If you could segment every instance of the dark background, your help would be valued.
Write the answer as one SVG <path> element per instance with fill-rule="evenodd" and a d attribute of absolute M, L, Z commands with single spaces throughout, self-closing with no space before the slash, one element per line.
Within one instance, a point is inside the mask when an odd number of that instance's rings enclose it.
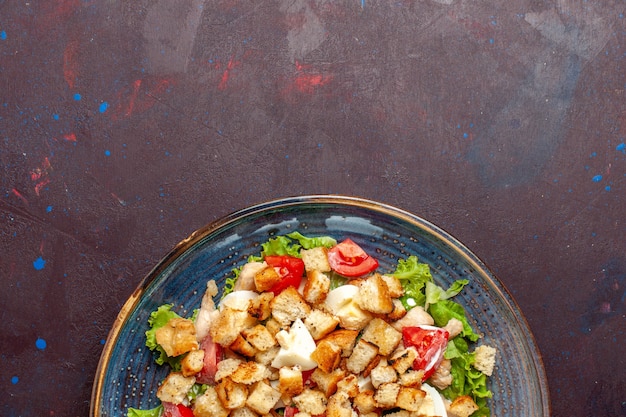
<path fill-rule="evenodd" d="M 90 392 L 100 352 L 118 310 L 146 273 L 179 241 L 205 224 L 238 209 L 278 197 L 322 193 L 337 193 L 374 199 L 413 212 L 447 230 L 483 259 L 511 292 L 529 322 L 542 353 L 549 382 L 554 416 L 626 416 L 625 356 L 626 206 L 626 3 L 622 0 L 586 1 L 485 0 L 339 1 L 309 0 L 244 1 L 172 0 L 0 0 L 0 369 L 0 416 L 87 416 Z"/>

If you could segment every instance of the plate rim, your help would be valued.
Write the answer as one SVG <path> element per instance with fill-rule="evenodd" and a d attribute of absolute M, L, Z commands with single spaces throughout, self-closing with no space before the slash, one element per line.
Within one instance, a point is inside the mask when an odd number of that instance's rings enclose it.
<path fill-rule="evenodd" d="M 518 314 L 514 315 L 520 326 L 526 329 L 530 338 L 526 341 L 539 362 L 533 361 L 532 366 L 539 377 L 538 384 L 544 416 L 551 415 L 551 404 L 543 357 L 531 328 L 519 305 L 505 285 L 491 270 L 485 262 L 460 241 L 440 227 L 416 214 L 392 205 L 366 198 L 339 194 L 313 194 L 278 198 L 254 204 L 242 209 L 237 210 L 208 223 L 197 229 L 173 246 L 140 281 L 136 288 L 121 307 L 109 331 L 96 368 L 91 394 L 89 417 L 100 417 L 104 379 L 109 365 L 109 361 L 121 331 L 129 316 L 139 302 L 148 285 L 174 262 L 182 254 L 212 232 L 224 227 L 242 217 L 273 208 L 291 207 L 307 204 L 325 204 L 359 207 L 400 218 L 424 230 L 435 234 L 437 238 L 460 250 L 476 271 L 482 272 L 499 294 L 510 310 Z"/>

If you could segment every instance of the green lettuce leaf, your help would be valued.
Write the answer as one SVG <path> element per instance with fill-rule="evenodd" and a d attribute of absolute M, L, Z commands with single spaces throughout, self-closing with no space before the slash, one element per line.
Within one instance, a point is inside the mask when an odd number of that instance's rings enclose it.
<path fill-rule="evenodd" d="M 148 322 L 150 329 L 145 332 L 146 338 L 146 346 L 152 351 L 156 352 L 158 355 L 155 360 L 157 364 L 162 365 L 167 362 L 174 370 L 180 370 L 180 357 L 168 357 L 165 351 L 156 341 L 156 330 L 165 325 L 171 318 L 180 318 L 180 316 L 175 312 L 171 310 L 172 304 L 161 305 L 156 311 L 152 312 L 148 320 Z"/>
<path fill-rule="evenodd" d="M 296 243 L 292 240 L 286 236 L 281 235 L 270 239 L 266 242 L 262 244 L 262 252 L 263 256 L 278 255 L 287 255 L 296 257 L 300 257 L 300 250 L 302 246 L 298 243 Z"/>
<path fill-rule="evenodd" d="M 195 383 L 192 387 L 187 393 L 187 397 L 190 402 L 194 402 L 196 398 L 202 395 L 207 391 L 208 385 L 204 384 Z"/>
<path fill-rule="evenodd" d="M 143 410 L 132 408 L 128 408 L 127 417 L 160 417 L 163 411 L 163 407 L 164 406 L 160 405 L 152 409 L 147 410 Z"/>
<path fill-rule="evenodd" d="M 292 239 L 297 240 L 303 249 L 311 249 L 317 247 L 322 247 L 331 248 L 337 244 L 337 241 L 333 238 L 328 236 L 312 237 L 307 237 L 296 231 L 286 235 Z"/>
<path fill-rule="evenodd" d="M 463 287 L 469 283 L 469 280 L 457 280 L 452 284 L 448 290 L 443 290 L 443 288 L 437 285 L 433 282 L 426 282 L 425 286 L 426 304 L 433 304 L 437 302 L 442 300 L 446 300 L 455 296 L 462 291 Z"/>
<path fill-rule="evenodd" d="M 473 342 L 477 341 L 480 336 L 474 332 L 466 317 L 464 309 L 460 304 L 450 300 L 443 300 L 429 305 L 428 310 L 429 314 L 433 317 L 436 326 L 440 327 L 444 327 L 451 318 L 457 318 L 463 325 L 463 330 L 461 334 L 464 337 Z"/>
<path fill-rule="evenodd" d="M 399 259 L 396 270 L 391 274 L 400 280 L 404 289 L 404 294 L 400 299 L 406 309 L 409 310 L 416 305 L 424 306 L 426 302 L 426 296 L 424 290 L 426 283 L 433 281 L 429 265 L 424 263 L 420 263 L 417 256 L 412 255 L 405 259 Z"/>

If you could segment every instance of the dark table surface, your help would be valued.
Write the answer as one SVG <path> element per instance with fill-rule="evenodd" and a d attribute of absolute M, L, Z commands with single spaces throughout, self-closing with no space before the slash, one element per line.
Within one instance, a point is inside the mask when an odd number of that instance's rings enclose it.
<path fill-rule="evenodd" d="M 626 416 L 625 288 L 626 284 L 626 5 L 623 0 L 585 1 L 485 0 L 330 1 L 82 0 L 0 0 L 0 287 L 0 416 L 87 416 L 92 384 L 103 343 L 120 307 L 149 270 L 179 241 L 204 224 L 249 205 L 285 196 L 334 193 L 374 199 L 412 212 L 438 225 L 462 241 L 494 271 L 518 302 L 537 340 L 547 372 L 554 416 Z"/>

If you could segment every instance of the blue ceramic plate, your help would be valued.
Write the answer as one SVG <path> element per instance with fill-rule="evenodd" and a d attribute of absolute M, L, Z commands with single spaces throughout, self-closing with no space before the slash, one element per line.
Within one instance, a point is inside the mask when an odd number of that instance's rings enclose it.
<path fill-rule="evenodd" d="M 469 279 L 470 283 L 455 300 L 463 305 L 469 314 L 471 324 L 483 337 L 484 343 L 498 348 L 497 365 L 490 383 L 494 395 L 490 403 L 493 417 L 550 416 L 550 410 L 547 383 L 540 355 L 529 328 L 518 307 L 500 282 L 488 270 L 483 263 L 462 244 L 442 230 L 417 216 L 390 206 L 362 199 L 336 196 L 307 196 L 272 201 L 242 210 L 200 229 L 179 244 L 158 264 L 124 305 L 111 331 L 102 353 L 93 388 L 90 416 L 126 416 L 127 407 L 146 409 L 157 407 L 156 390 L 168 371 L 156 365 L 151 351 L 146 348 L 144 335 L 150 313 L 164 303 L 172 303 L 179 314 L 187 317 L 200 303 L 208 279 L 215 279 L 219 287 L 234 267 L 242 265 L 250 255 L 260 253 L 260 244 L 273 236 L 297 230 L 306 235 L 329 235 L 339 240 L 350 237 L 378 259 L 383 271 L 393 271 L 398 259 L 414 254 L 422 261 L 430 264 L 435 281 L 446 288 L 456 279 Z"/>

